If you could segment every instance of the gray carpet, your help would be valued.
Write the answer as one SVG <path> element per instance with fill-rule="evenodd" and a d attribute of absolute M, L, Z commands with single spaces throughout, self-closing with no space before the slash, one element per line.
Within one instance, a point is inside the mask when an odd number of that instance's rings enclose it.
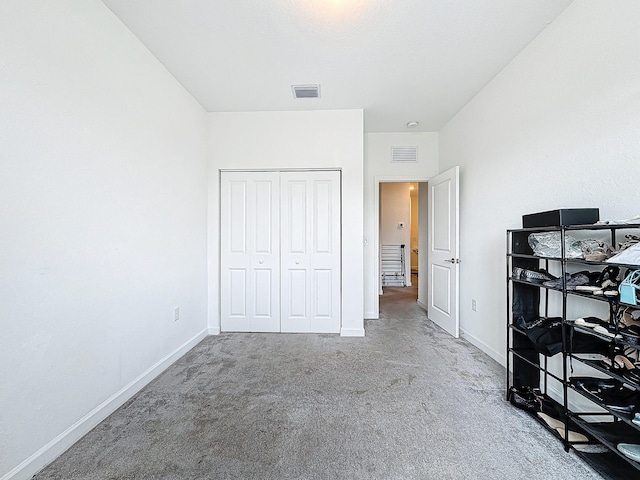
<path fill-rule="evenodd" d="M 224 334 L 206 339 L 38 475 L 37 479 L 525 479 L 601 479 L 573 453 L 565 453 L 560 442 L 534 420 L 504 401 L 504 369 L 466 341 L 453 339 L 429 321 L 415 303 L 415 289 L 386 289 L 381 302 L 381 319 L 366 322 L 366 338 L 343 338 L 333 335 L 269 334 Z"/>

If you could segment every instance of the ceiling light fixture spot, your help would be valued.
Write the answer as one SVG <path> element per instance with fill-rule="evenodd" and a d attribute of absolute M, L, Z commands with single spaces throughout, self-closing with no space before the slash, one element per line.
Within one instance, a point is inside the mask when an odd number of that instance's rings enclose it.
<path fill-rule="evenodd" d="M 418 126 L 419 122 L 415 121 L 410 121 L 405 125 L 409 128 L 414 128 Z"/>

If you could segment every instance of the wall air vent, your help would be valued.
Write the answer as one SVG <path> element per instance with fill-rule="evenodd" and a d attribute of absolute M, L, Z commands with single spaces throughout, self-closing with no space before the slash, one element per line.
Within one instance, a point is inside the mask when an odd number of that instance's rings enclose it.
<path fill-rule="evenodd" d="M 394 163 L 417 163 L 417 146 L 391 146 L 391 162 Z"/>
<path fill-rule="evenodd" d="M 292 87 L 294 98 L 298 99 L 305 98 L 320 98 L 320 84 L 311 84 L 309 85 L 293 85 Z"/>

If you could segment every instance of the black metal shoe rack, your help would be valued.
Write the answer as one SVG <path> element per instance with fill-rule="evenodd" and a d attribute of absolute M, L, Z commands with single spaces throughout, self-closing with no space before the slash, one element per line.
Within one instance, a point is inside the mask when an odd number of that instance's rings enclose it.
<path fill-rule="evenodd" d="M 565 236 L 569 233 L 580 238 L 592 235 L 601 237 L 606 236 L 613 247 L 624 241 L 624 234 L 640 234 L 640 224 L 622 224 L 618 225 L 591 225 L 516 229 L 507 231 L 507 401 L 512 387 L 520 388 L 540 388 L 546 407 L 556 408 L 564 427 L 564 435 L 550 427 L 534 413 L 531 414 L 561 441 L 566 451 L 573 450 L 605 478 L 625 480 L 640 477 L 640 464 L 619 452 L 617 446 L 621 439 L 626 443 L 640 444 L 640 427 L 632 422 L 634 414 L 613 410 L 600 402 L 598 398 L 574 387 L 570 382 L 571 372 L 576 363 L 590 367 L 594 377 L 611 378 L 624 382 L 625 387 L 640 392 L 640 384 L 633 382 L 597 361 L 595 356 L 584 353 L 574 353 L 573 343 L 576 332 L 592 336 L 604 351 L 612 359 L 627 343 L 622 340 L 599 334 L 591 329 L 574 325 L 575 318 L 568 318 L 567 314 L 569 306 L 571 312 L 582 311 L 577 317 L 599 316 L 590 312 L 591 302 L 608 302 L 609 322 L 616 333 L 619 326 L 617 321 L 619 310 L 628 307 L 640 309 L 640 305 L 621 304 L 619 297 L 608 297 L 568 290 L 564 279 L 561 288 L 551 288 L 512 276 L 515 267 L 551 270 L 554 275 L 566 279 L 565 274 L 583 270 L 594 272 L 601 271 L 608 266 L 617 265 L 622 272 L 620 282 L 629 269 L 640 270 L 640 265 L 633 265 L 568 258 L 565 253 Z M 561 372 L 549 370 L 549 357 L 542 355 L 525 331 L 516 324 L 519 316 L 528 322 L 537 318 L 562 317 Z M 534 255 L 528 241 L 530 233 L 557 232 L 561 240 L 561 257 L 543 257 Z M 590 453 L 584 442 L 571 442 L 569 431 L 585 434 L 589 445 L 601 445 L 607 448 L 603 453 Z M 575 402 L 576 395 L 586 398 L 589 402 Z M 574 405 L 594 405 L 589 410 Z"/>

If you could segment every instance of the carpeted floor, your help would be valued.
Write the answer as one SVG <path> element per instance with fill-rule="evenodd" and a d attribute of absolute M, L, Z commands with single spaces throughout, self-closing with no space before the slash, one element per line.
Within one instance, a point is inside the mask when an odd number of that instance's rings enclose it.
<path fill-rule="evenodd" d="M 381 319 L 366 322 L 366 338 L 343 338 L 333 335 L 271 334 L 224 334 L 206 339 L 37 476 L 38 480 L 55 479 L 465 479 L 588 480 L 601 478 L 534 420 L 504 401 L 504 369 L 466 341 L 453 339 L 431 323 L 415 303 L 415 289 L 386 289 L 381 299 Z"/>

